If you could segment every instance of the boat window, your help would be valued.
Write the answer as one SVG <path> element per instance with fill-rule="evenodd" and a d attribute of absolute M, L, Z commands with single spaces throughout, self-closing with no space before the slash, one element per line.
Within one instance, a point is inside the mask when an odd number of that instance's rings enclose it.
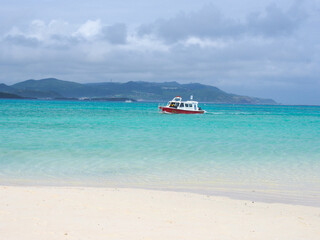
<path fill-rule="evenodd" d="M 184 107 L 184 103 L 182 103 L 181 102 L 180 107 Z"/>
<path fill-rule="evenodd" d="M 195 103 L 194 106 L 194 110 L 197 110 L 197 107 Z"/>
<path fill-rule="evenodd" d="M 177 108 L 179 105 L 179 103 L 177 102 L 171 102 L 170 106 L 169 107 Z"/>

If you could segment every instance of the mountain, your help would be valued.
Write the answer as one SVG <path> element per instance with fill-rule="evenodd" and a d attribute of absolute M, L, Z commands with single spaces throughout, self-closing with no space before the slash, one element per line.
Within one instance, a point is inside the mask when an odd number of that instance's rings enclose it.
<path fill-rule="evenodd" d="M 0 99 L 21 99 L 22 97 L 15 94 L 8 93 L 2 92 L 0 92 Z"/>
<path fill-rule="evenodd" d="M 13 88 L 5 84 L 1 83 L 0 84 L 0 92 L 9 93 L 14 93 L 16 90 Z"/>
<path fill-rule="evenodd" d="M 189 99 L 190 95 L 194 95 L 196 100 L 203 102 L 226 103 L 251 104 L 276 104 L 275 100 L 269 99 L 265 99 L 242 96 L 227 93 L 214 86 L 205 85 L 197 83 L 184 84 L 180 84 L 176 82 L 152 83 L 154 82 L 135 82 L 131 81 L 126 83 L 114 83 L 110 82 L 102 83 L 91 83 L 86 85 L 94 88 L 98 88 L 105 93 L 119 97 L 125 97 L 137 99 L 141 99 L 151 101 L 166 101 L 171 100 L 174 96 L 178 95 L 185 99 Z"/>
<path fill-rule="evenodd" d="M 21 95 L 24 95 L 24 91 L 33 91 L 36 93 L 42 92 L 47 94 L 46 96 L 51 98 L 58 97 L 78 97 L 91 96 L 95 96 L 95 90 L 89 87 L 82 84 L 73 82 L 60 80 L 53 78 L 46 78 L 48 79 L 34 80 L 32 79 L 17 83 L 11 86 L 13 88 L 21 91 Z M 44 95 L 40 97 L 46 97 Z"/>
<path fill-rule="evenodd" d="M 4 84 L 0 84 L 0 92 L 4 92 L 26 97 L 59 99 L 68 98 L 92 98 L 96 99 L 111 98 L 127 98 L 148 101 L 167 101 L 178 95 L 185 99 L 189 99 L 190 95 L 194 95 L 196 100 L 202 102 L 226 103 L 243 104 L 276 104 L 276 102 L 271 99 L 263 99 L 226 93 L 218 88 L 213 86 L 205 85 L 198 83 L 180 84 L 176 82 L 166 82 L 160 83 L 136 81 L 130 81 L 126 83 L 110 82 L 81 84 L 79 83 L 69 81 L 65 81 L 53 78 L 46 78 L 48 79 L 34 80 L 32 79 L 17 83 L 10 86 Z"/>

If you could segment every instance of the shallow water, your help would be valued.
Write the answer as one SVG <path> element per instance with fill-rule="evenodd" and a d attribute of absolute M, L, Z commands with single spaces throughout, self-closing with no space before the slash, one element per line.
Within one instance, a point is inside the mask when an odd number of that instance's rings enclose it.
<path fill-rule="evenodd" d="M 299 202 L 320 202 L 320 107 L 312 106 L 267 106 L 199 104 L 209 113 L 202 115 L 176 115 L 158 114 L 157 109 L 158 103 L 128 103 L 92 102 L 13 100 L 0 100 L 0 183 L 5 184 L 83 185 L 98 186 L 154 188 L 197 191 L 209 193 L 248 195 L 254 192 L 263 196 L 267 199 L 280 198 L 295 200 Z"/>

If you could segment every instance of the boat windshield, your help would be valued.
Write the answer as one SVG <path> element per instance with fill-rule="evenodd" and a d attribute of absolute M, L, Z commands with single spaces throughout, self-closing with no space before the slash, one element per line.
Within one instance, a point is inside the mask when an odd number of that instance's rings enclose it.
<path fill-rule="evenodd" d="M 178 102 L 182 100 L 182 98 L 178 96 L 176 97 L 171 101 L 177 101 Z"/>
<path fill-rule="evenodd" d="M 170 107 L 177 108 L 179 105 L 179 103 L 177 102 L 171 102 L 169 106 Z"/>

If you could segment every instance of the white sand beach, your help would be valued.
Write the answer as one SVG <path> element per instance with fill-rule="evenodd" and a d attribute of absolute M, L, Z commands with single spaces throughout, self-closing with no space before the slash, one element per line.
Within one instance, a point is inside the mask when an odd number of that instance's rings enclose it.
<path fill-rule="evenodd" d="M 284 204 L 255 202 L 230 199 L 225 197 L 209 196 L 199 194 L 135 189 L 88 188 L 80 187 L 28 187 L 0 186 L 0 240 L 51 240 L 68 239 L 73 240 L 90 239 L 94 240 L 111 239 L 119 240 L 123 239 L 138 240 L 148 239 L 162 240 L 193 239 L 202 240 L 216 239 L 223 240 L 277 239 L 286 240 L 320 240 L 320 208 L 304 206 Z"/>

